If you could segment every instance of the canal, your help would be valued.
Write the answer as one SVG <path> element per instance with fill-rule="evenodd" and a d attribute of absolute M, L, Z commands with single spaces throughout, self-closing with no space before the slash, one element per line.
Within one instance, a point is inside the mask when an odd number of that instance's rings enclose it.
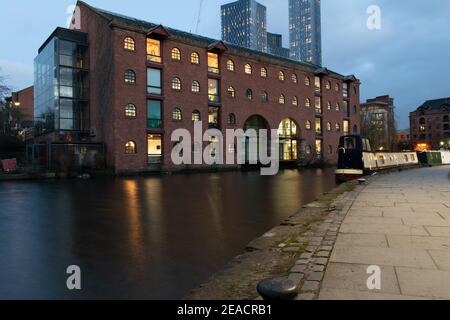
<path fill-rule="evenodd" d="M 27 182 L 0 182 L 0 299 L 179 299 L 223 267 L 235 256 L 242 253 L 248 243 L 297 211 L 302 205 L 312 201 L 319 195 L 334 188 L 333 169 L 308 169 L 304 170 L 285 170 L 273 177 L 261 177 L 258 172 L 231 172 L 212 174 L 173 175 L 160 177 L 104 178 L 85 181 L 78 180 Z M 82 276 L 82 290 L 75 292 L 66 290 L 66 268 L 71 265 L 79 265 Z"/>

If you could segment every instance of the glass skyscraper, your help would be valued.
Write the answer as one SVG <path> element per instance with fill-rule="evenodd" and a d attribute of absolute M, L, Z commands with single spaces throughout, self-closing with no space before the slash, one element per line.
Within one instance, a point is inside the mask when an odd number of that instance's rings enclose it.
<path fill-rule="evenodd" d="M 251 49 L 263 52 L 267 52 L 267 24 L 266 7 L 253 0 L 240 0 L 235 2 L 223 5 L 221 8 L 222 26 L 222 39 L 227 42 Z"/>
<path fill-rule="evenodd" d="M 290 45 L 290 51 L 291 59 L 310 63 L 321 66 L 322 62 L 321 35 L 321 9 L 320 0 L 289 0 L 289 23 Z"/>

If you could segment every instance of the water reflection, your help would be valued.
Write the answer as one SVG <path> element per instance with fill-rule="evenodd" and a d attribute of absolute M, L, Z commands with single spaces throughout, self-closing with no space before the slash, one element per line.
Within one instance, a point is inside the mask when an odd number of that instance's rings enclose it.
<path fill-rule="evenodd" d="M 315 199 L 317 195 L 335 186 L 332 169 L 320 170 L 285 170 L 275 177 L 261 177 L 258 172 L 182 175 L 140 178 L 108 178 L 89 181 L 17 182 L 0 184 L 0 284 L 0 298 L 44 298 L 75 299 L 81 298 L 152 299 L 180 298 L 226 264 L 232 258 L 243 251 L 246 244 L 298 210 L 302 205 Z M 69 292 L 65 289 L 66 267 L 74 263 L 82 268 L 82 292 Z"/>

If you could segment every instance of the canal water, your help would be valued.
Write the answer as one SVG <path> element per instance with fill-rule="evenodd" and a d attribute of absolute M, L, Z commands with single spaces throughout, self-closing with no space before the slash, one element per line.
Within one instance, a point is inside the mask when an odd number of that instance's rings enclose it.
<path fill-rule="evenodd" d="M 212 174 L 197 174 L 127 178 L 104 178 L 85 181 L 78 180 L 33 182 L 0 182 L 0 299 L 179 299 L 223 267 L 235 256 L 242 253 L 248 243 L 297 211 L 302 205 L 312 201 L 319 195 L 334 188 L 333 169 L 308 169 L 304 170 L 286 170 L 273 177 L 263 177 L 257 172 L 231 172 Z M 81 291 L 68 291 L 66 285 L 66 270 L 71 264 L 81 267 Z"/>

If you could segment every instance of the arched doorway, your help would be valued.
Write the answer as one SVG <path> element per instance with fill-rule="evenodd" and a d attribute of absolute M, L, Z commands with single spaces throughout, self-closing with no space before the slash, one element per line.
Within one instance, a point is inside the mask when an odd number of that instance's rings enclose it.
<path fill-rule="evenodd" d="M 280 124 L 278 129 L 278 133 L 280 142 L 280 161 L 298 161 L 299 134 L 299 128 L 295 121 L 289 118 L 285 118 Z"/>
<path fill-rule="evenodd" d="M 263 129 L 267 130 L 267 137 L 268 141 L 267 150 L 263 150 L 267 153 L 269 149 L 270 145 L 270 127 L 266 119 L 259 115 L 253 115 L 245 122 L 243 130 L 246 132 L 251 129 L 255 130 L 257 135 L 257 148 L 250 148 L 250 138 L 248 137 L 245 138 L 245 163 L 249 164 L 250 160 L 250 152 L 253 151 L 258 153 L 252 155 L 254 159 L 260 159 L 259 155 L 260 141 L 260 130 Z"/>

